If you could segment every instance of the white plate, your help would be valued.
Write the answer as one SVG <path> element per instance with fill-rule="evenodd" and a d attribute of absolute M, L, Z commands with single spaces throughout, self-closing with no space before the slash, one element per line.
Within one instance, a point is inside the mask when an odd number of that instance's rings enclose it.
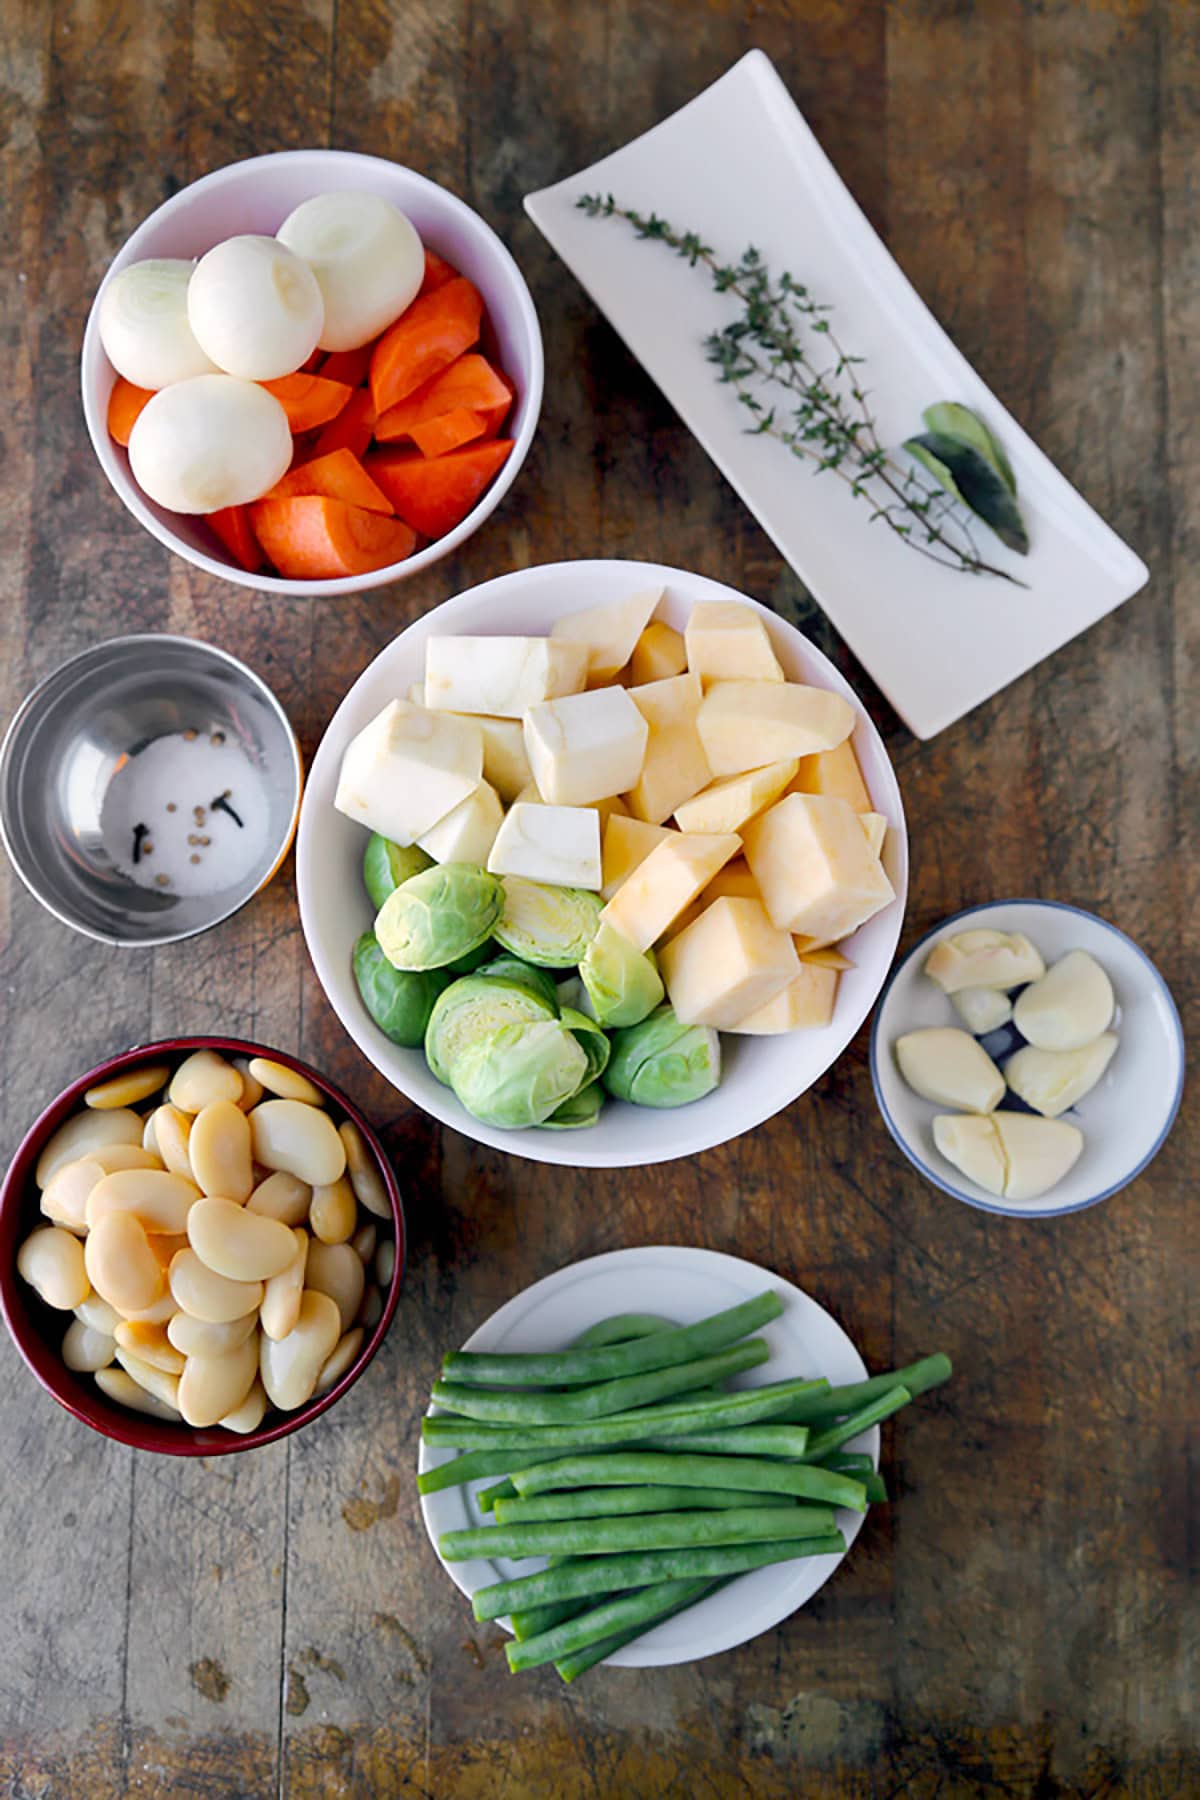
<path fill-rule="evenodd" d="M 1028 438 L 954 346 L 900 270 L 841 181 L 764 53 L 752 50 L 711 87 L 662 123 L 590 168 L 526 199 L 527 210 L 829 615 L 849 646 L 917 736 L 931 737 L 1130 597 L 1147 581 L 1147 569 Z M 936 566 L 903 545 L 832 477 L 811 478 L 776 441 L 745 433 L 745 413 L 705 359 L 703 338 L 737 316 L 737 304 L 713 293 L 708 276 L 618 220 L 589 219 L 575 205 L 585 193 L 612 194 L 620 204 L 694 231 L 731 262 L 754 245 L 777 274 L 786 269 L 832 307 L 842 348 L 866 358 L 866 378 L 883 443 L 896 446 L 921 428 L 921 409 L 941 399 L 963 402 L 982 414 L 1011 458 L 1033 547 L 1027 558 L 1008 552 L 983 526 L 976 535 L 981 554 L 1020 575 L 1030 590 Z"/>
<path fill-rule="evenodd" d="M 883 984 L 898 941 L 907 883 L 907 844 L 899 788 L 882 741 L 850 687 L 830 662 L 791 626 L 726 586 L 686 572 L 651 563 L 611 560 L 551 564 L 513 572 L 466 591 L 429 612 L 385 649 L 356 682 L 333 717 L 315 757 L 303 799 L 297 846 L 298 900 L 307 945 L 322 987 L 347 1031 L 376 1068 L 429 1114 L 483 1144 L 540 1161 L 587 1167 L 638 1166 L 695 1153 L 749 1130 L 797 1098 L 833 1063 L 860 1027 Z M 691 1105 L 666 1111 L 609 1102 L 595 1127 L 575 1131 L 503 1130 L 475 1121 L 429 1070 L 422 1051 L 393 1045 L 368 1016 L 354 984 L 350 956 L 356 937 L 372 925 L 373 912 L 360 879 L 365 830 L 333 809 L 341 757 L 350 739 L 394 697 L 403 697 L 423 677 L 426 639 L 437 634 L 544 634 L 563 613 L 622 597 L 652 583 L 666 586 L 660 614 L 680 629 L 696 601 L 740 601 L 760 613 L 788 678 L 835 690 L 856 706 L 859 722 L 852 740 L 875 808 L 889 820 L 883 861 L 898 896 L 842 946 L 856 966 L 841 979 L 833 1021 L 825 1028 L 757 1039 L 722 1034 L 723 1076 L 715 1092 Z"/>
<path fill-rule="evenodd" d="M 785 1379 L 825 1376 L 833 1386 L 863 1380 L 868 1373 L 852 1341 L 827 1311 L 791 1283 L 748 1261 L 698 1248 L 657 1246 L 613 1252 L 576 1263 L 529 1287 L 494 1314 L 462 1346 L 468 1350 L 525 1351 L 563 1348 L 599 1320 L 628 1311 L 654 1312 L 685 1325 L 736 1304 L 771 1287 L 785 1300 L 785 1312 L 762 1332 L 771 1349 L 771 1361 L 732 1383 L 741 1389 Z M 837 1521 L 845 1536 L 847 1551 L 770 1566 L 747 1574 L 685 1612 L 661 1624 L 606 1660 L 612 1665 L 641 1667 L 677 1664 L 724 1651 L 770 1629 L 808 1601 L 836 1570 L 863 1525 L 864 1515 L 839 1508 Z M 422 1516 L 435 1551 L 441 1533 L 490 1522 L 474 1502 L 485 1481 L 421 1497 Z M 486 1584 L 543 1569 L 546 1559 L 501 1559 L 448 1563 L 438 1556 L 456 1584 L 469 1597 Z M 878 1468 L 880 1434 L 874 1426 L 846 1447 L 869 1453 Z M 457 1454 L 421 1445 L 418 1466 L 422 1473 Z"/>
<path fill-rule="evenodd" d="M 1157 968 L 1133 940 L 1107 921 L 1073 906 L 1051 901 L 1011 900 L 971 908 L 944 921 L 920 940 L 895 970 L 876 1011 L 871 1038 L 871 1068 L 877 1101 L 894 1139 L 918 1170 L 945 1192 L 982 1209 L 1012 1217 L 1048 1217 L 1081 1210 L 1110 1198 L 1145 1168 L 1162 1146 L 1178 1111 L 1185 1076 L 1182 1027 L 1172 996 Z M 961 930 L 979 928 L 1025 932 L 1048 965 L 1072 949 L 1085 949 L 1103 966 L 1113 985 L 1118 1010 L 1112 1027 L 1120 1041 L 1116 1052 L 1099 1084 L 1063 1117 L 1084 1131 L 1085 1148 L 1067 1177 L 1039 1199 L 1020 1204 L 998 1200 L 943 1159 L 932 1143 L 932 1120 L 943 1109 L 915 1094 L 901 1078 L 890 1046 L 907 1030 L 936 1025 L 963 1025 L 950 999 L 922 971 L 935 942 Z M 1003 1059 L 1009 1028 L 983 1039 Z"/>

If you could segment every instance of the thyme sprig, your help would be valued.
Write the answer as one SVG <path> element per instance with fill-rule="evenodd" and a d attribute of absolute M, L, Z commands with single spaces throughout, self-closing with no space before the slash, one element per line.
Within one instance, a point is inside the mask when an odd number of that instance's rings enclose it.
<path fill-rule="evenodd" d="M 794 455 L 812 463 L 814 474 L 832 470 L 902 542 L 937 563 L 973 575 L 990 575 L 1024 586 L 1015 576 L 981 558 L 963 510 L 942 489 L 929 486 L 914 469 L 899 465 L 881 442 L 859 371 L 865 359 L 844 350 L 828 317 L 832 310 L 786 270 L 775 280 L 759 251 L 749 246 L 737 262 L 725 263 L 696 232 L 679 231 L 652 211 L 648 216 L 618 204 L 611 194 L 581 196 L 576 206 L 592 218 L 620 218 L 642 238 L 660 242 L 694 267 L 706 268 L 716 291 L 741 301 L 742 314 L 705 338 L 704 353 L 753 419 L 747 430 L 776 439 Z"/>

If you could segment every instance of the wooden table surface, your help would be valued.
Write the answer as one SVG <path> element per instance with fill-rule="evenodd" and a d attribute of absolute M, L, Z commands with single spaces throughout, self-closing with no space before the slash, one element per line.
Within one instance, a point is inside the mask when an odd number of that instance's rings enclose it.
<path fill-rule="evenodd" d="M 1196 916 L 1195 661 L 1199 553 L 1200 11 L 1188 0 L 904 0 L 616 0 L 576 6 L 542 0 L 5 0 L 2 24 L 5 410 L 0 635 L 4 713 L 60 659 L 121 629 L 190 632 L 244 656 L 278 691 L 311 754 L 338 699 L 373 654 L 420 612 L 470 582 L 535 561 L 602 554 L 666 560 L 733 583 L 801 623 L 850 675 L 885 733 L 905 791 L 914 867 L 905 943 L 954 908 L 1025 892 L 1094 907 L 1139 939 L 1187 1006 L 1198 985 L 1185 937 Z M 145 955 L 104 949 L 60 927 L 6 874 L 1 901 L 3 1150 L 69 1076 L 123 1045 L 174 1032 L 234 1031 L 299 1051 L 349 1088 L 385 1130 L 408 1193 L 411 1266 L 389 1343 L 351 1396 L 315 1427 L 263 1452 L 190 1464 L 138 1456 L 79 1427 L 38 1388 L 2 1344 L 0 1781 L 7 1796 L 587 1796 L 1189 1796 L 1199 1791 L 1195 1457 L 1197 1207 L 1183 1122 L 1148 1174 L 1098 1210 L 1027 1226 L 970 1211 L 927 1187 L 890 1143 L 870 1095 L 864 1035 L 803 1101 L 749 1137 L 685 1163 L 638 1173 L 562 1172 L 487 1152 L 436 1128 L 370 1072 L 330 1012 L 306 959 L 290 868 L 265 895 L 207 938 Z M 771 546 L 521 213 L 521 195 L 584 165 L 681 104 L 753 44 L 766 50 L 901 264 L 1003 401 L 1153 570 L 1145 593 L 931 744 L 916 743 L 890 714 Z M 154 544 L 107 490 L 84 434 L 76 372 L 85 312 L 108 259 L 149 209 L 206 170 L 257 152 L 328 143 L 409 162 L 475 204 L 507 239 L 530 281 L 547 340 L 547 401 L 530 461 L 497 517 L 455 556 L 405 586 L 318 605 L 279 603 L 200 576 Z M 733 1654 L 670 1671 L 599 1670 L 568 1691 L 549 1673 L 510 1680 L 497 1627 L 475 1627 L 425 1541 L 413 1490 L 418 1415 L 438 1357 L 520 1287 L 579 1256 L 670 1240 L 736 1251 L 801 1283 L 845 1324 L 875 1368 L 942 1346 L 956 1359 L 956 1381 L 885 1430 L 884 1461 L 898 1504 L 869 1523 L 850 1562 L 804 1612 Z"/>

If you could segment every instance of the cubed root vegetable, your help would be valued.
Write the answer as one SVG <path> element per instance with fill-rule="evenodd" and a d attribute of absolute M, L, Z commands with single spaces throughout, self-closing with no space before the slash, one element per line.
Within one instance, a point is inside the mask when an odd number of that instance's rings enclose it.
<path fill-rule="evenodd" d="M 426 246 L 424 250 L 425 271 L 418 297 L 431 293 L 444 286 L 456 278 L 458 271 L 448 262 Z"/>
<path fill-rule="evenodd" d="M 466 408 L 457 408 L 436 418 L 412 427 L 412 441 L 427 459 L 446 454 L 481 436 L 483 431 L 483 421 L 481 415 Z"/>
<path fill-rule="evenodd" d="M 377 339 L 349 350 L 331 352 L 320 363 L 319 372 L 324 379 L 338 381 L 356 389 L 364 384 L 368 376 L 370 361 Z"/>
<path fill-rule="evenodd" d="M 415 534 L 406 523 L 321 495 L 257 501 L 250 511 L 253 528 L 269 559 L 286 579 L 326 579 L 366 573 L 406 559 L 415 545 Z"/>
<path fill-rule="evenodd" d="M 319 495 L 344 501 L 350 505 L 390 516 L 393 511 L 391 503 L 367 473 L 358 457 L 349 448 L 340 448 L 293 468 L 273 487 L 265 498 L 276 499 L 308 495 Z"/>
<path fill-rule="evenodd" d="M 293 434 L 312 430 L 328 423 L 340 414 L 350 399 L 351 389 L 347 384 L 327 379 L 322 375 L 314 375 L 299 372 L 261 383 L 284 407 Z"/>
<path fill-rule="evenodd" d="M 405 399 L 388 409 L 377 422 L 376 437 L 381 442 L 397 440 L 412 434 L 412 428 L 462 408 L 483 414 L 502 405 L 505 413 L 512 401 L 512 388 L 481 354 L 472 352 L 464 354 Z"/>
<path fill-rule="evenodd" d="M 153 396 L 153 390 L 141 388 L 118 376 L 111 391 L 107 411 L 107 426 L 110 434 L 119 445 L 127 448 L 133 426 L 142 410 Z"/>
<path fill-rule="evenodd" d="M 321 429 L 316 438 L 312 452 L 313 456 L 322 456 L 343 448 L 348 449 L 359 458 L 363 456 L 371 442 L 376 423 L 376 412 L 369 390 L 360 388 L 353 391 L 345 405 L 335 418 Z"/>
<path fill-rule="evenodd" d="M 475 287 L 463 277 L 456 277 L 435 290 L 419 297 L 380 339 L 372 355 L 369 383 L 378 413 L 384 413 L 446 367 L 478 340 L 483 310 L 482 298 Z"/>
<path fill-rule="evenodd" d="M 417 453 L 382 451 L 368 457 L 364 463 L 370 476 L 387 495 L 401 518 L 423 535 L 434 539 L 451 530 L 467 516 L 511 453 L 513 440 L 499 439 L 469 446 L 429 460 Z"/>
<path fill-rule="evenodd" d="M 234 505 L 206 515 L 208 524 L 235 562 L 247 572 L 255 573 L 262 569 L 266 559 L 251 524 L 249 507 L 245 505 Z"/>

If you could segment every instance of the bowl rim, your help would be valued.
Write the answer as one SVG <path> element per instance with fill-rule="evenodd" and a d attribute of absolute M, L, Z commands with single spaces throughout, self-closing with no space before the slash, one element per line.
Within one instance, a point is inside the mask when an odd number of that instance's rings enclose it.
<path fill-rule="evenodd" d="M 492 225 L 460 196 L 404 163 L 354 150 L 309 146 L 239 159 L 207 172 L 162 202 L 135 227 L 109 261 L 92 300 L 85 326 L 80 357 L 80 388 L 86 426 L 97 461 L 115 493 L 137 522 L 170 552 L 196 568 L 250 590 L 303 600 L 361 592 L 406 578 L 432 566 L 466 542 L 500 504 L 522 468 L 539 423 L 544 387 L 545 355 L 540 322 L 530 289 L 513 255 Z M 156 517 L 134 480 L 115 455 L 104 412 L 89 378 L 94 366 L 109 366 L 99 339 L 99 305 L 108 282 L 134 259 L 153 228 L 185 208 L 198 192 L 226 184 L 234 172 L 307 158 L 397 170 L 480 237 L 509 285 L 528 344 L 530 365 L 524 398 L 526 413 L 509 457 L 470 512 L 452 530 L 403 561 L 355 576 L 302 581 L 245 570 L 184 543 L 175 531 Z"/>
<path fill-rule="evenodd" d="M 161 632 L 140 632 L 108 638 L 77 651 L 47 672 L 23 698 L 0 739 L 0 842 L 23 886 L 57 921 L 92 941 L 123 949 L 146 950 L 185 941 L 206 933 L 235 915 L 271 883 L 289 853 L 296 838 L 305 784 L 305 766 L 301 743 L 279 698 L 259 674 L 228 650 L 185 635 Z M 108 933 L 82 923 L 65 913 L 20 859 L 13 844 L 7 802 L 7 771 L 18 739 L 51 686 L 69 670 L 104 651 L 148 644 L 157 648 L 165 644 L 185 647 L 232 667 L 260 694 L 282 727 L 291 753 L 293 795 L 288 823 L 269 868 L 251 891 L 207 920 L 188 929 L 135 938 Z"/>
<path fill-rule="evenodd" d="M 206 1457 L 243 1452 L 282 1440 L 328 1411 L 356 1382 L 380 1349 L 396 1311 L 407 1260 L 407 1234 L 403 1199 L 398 1181 L 378 1135 L 360 1109 L 335 1083 L 296 1055 L 249 1039 L 201 1034 L 163 1038 L 116 1053 L 73 1081 L 53 1098 L 23 1135 L 0 1185 L 0 1314 L 22 1361 L 44 1390 L 71 1415 L 102 1436 L 150 1453 L 187 1457 Z M 123 1415 L 116 1403 L 104 1402 L 112 1411 L 98 1415 L 73 1396 L 73 1383 L 83 1392 L 83 1378 L 68 1370 L 42 1333 L 30 1333 L 36 1352 L 16 1317 L 12 1298 L 18 1280 L 15 1252 L 20 1240 L 19 1219 L 28 1196 L 36 1159 L 49 1135 L 79 1106 L 86 1088 L 149 1060 L 194 1053 L 205 1048 L 236 1055 L 267 1057 L 307 1077 L 359 1128 L 387 1188 L 396 1245 L 395 1267 L 380 1317 L 349 1369 L 325 1394 L 243 1436 L 213 1427 L 202 1430 L 138 1414 Z M 51 1378 L 51 1369 L 70 1378 L 61 1383 Z"/>
<path fill-rule="evenodd" d="M 408 625 L 384 646 L 345 692 L 327 725 L 312 765 L 315 772 L 336 723 L 373 670 L 411 633 L 429 634 L 447 610 L 452 618 L 480 595 L 510 581 L 549 582 L 598 567 L 623 571 L 630 584 L 654 582 L 692 592 L 695 598 L 737 600 L 791 639 L 819 666 L 822 682 L 838 692 L 844 686 L 856 709 L 856 728 L 864 725 L 878 743 L 886 771 L 895 789 L 898 856 L 894 925 L 879 980 L 881 990 L 903 926 L 909 882 L 908 835 L 901 790 L 894 761 L 866 705 L 846 675 L 798 627 L 751 596 L 719 579 L 663 563 L 620 557 L 567 559 L 511 570 L 458 591 Z M 443 1111 L 380 1068 L 363 1027 L 341 1014 L 324 976 L 334 961 L 318 944 L 310 922 L 311 906 L 306 876 L 307 848 L 313 826 L 313 791 L 310 779 L 297 836 L 297 900 L 308 953 L 323 991 L 346 1031 L 370 1063 L 428 1118 L 491 1150 L 560 1167 L 601 1168 L 647 1167 L 715 1149 L 754 1130 L 799 1099 L 844 1053 L 866 1021 L 879 997 L 876 992 L 818 1073 L 799 1090 L 715 1134 L 695 1130 L 689 1142 L 651 1156 L 591 1151 L 576 1141 L 590 1134 L 525 1131 L 505 1133 L 472 1120 L 456 1103 L 443 1102 Z M 694 1113 L 705 1101 L 677 1111 Z M 485 633 L 497 633 L 492 624 Z"/>
<path fill-rule="evenodd" d="M 975 904 L 945 917 L 922 934 L 892 969 L 876 1001 L 869 1046 L 869 1066 L 876 1103 L 891 1136 L 911 1165 L 930 1183 L 947 1195 L 980 1211 L 1033 1223 L 1083 1212 L 1108 1200 L 1132 1183 L 1158 1155 L 1173 1127 L 1181 1105 L 1186 1078 L 1186 1048 L 1179 1011 L 1166 979 L 1145 950 L 1122 929 L 1100 915 L 1072 903 L 1029 896 L 1012 896 Z M 1070 913 L 1087 919 L 1117 937 L 1145 964 L 1152 982 L 1165 1001 L 1176 1040 L 1178 1073 L 1173 1097 L 1158 1138 L 1127 1173 L 1099 1193 L 1068 1205 L 1034 1209 L 983 1200 L 958 1187 L 924 1162 L 905 1136 L 887 1104 L 879 1073 L 879 1041 L 885 1002 L 896 980 L 929 941 L 952 926 L 977 914 L 1018 905 Z"/>

